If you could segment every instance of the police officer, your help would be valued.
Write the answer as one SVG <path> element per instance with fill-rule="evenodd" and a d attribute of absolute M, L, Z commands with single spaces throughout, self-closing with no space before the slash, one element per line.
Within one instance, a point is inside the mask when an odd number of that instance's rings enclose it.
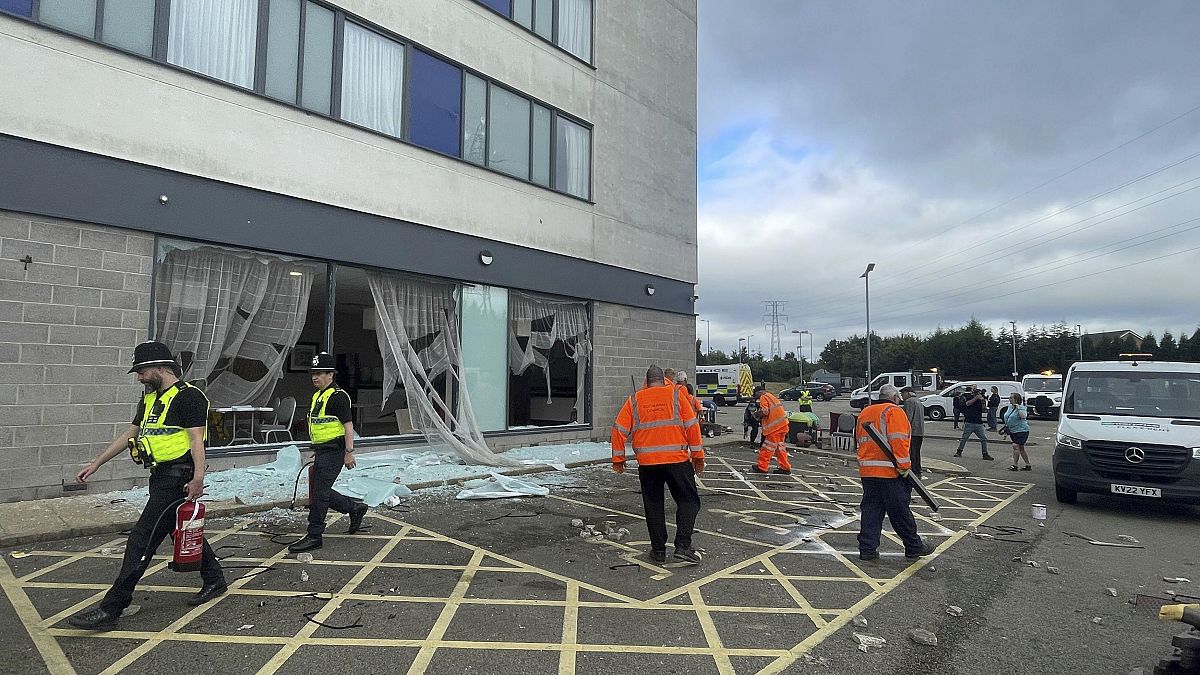
<path fill-rule="evenodd" d="M 289 550 L 295 553 L 321 548 L 328 508 L 350 515 L 349 534 L 357 532 L 368 509 L 366 505 L 352 500 L 332 488 L 343 467 L 353 469 L 356 465 L 353 446 L 354 438 L 350 395 L 334 383 L 334 358 L 325 351 L 314 356 L 310 371 L 312 383 L 317 389 L 312 398 L 308 416 L 309 435 L 314 453 L 314 469 L 310 484 L 309 526 L 305 537 L 289 546 Z"/>
<path fill-rule="evenodd" d="M 160 342 L 151 341 L 136 346 L 131 372 L 147 390 L 139 403 L 131 426 L 76 475 L 76 480 L 82 484 L 104 464 L 128 448 L 134 460 L 150 468 L 149 500 L 128 537 L 122 566 L 116 580 L 99 605 L 70 617 L 68 623 L 77 628 L 97 630 L 114 626 L 123 611 L 131 602 L 133 591 L 161 542 L 175 526 L 176 507 L 186 500 L 196 501 L 204 493 L 205 445 L 209 402 L 201 390 L 180 380 L 181 371 L 168 347 Z M 226 593 L 227 587 L 220 565 L 209 544 L 204 541 L 201 565 L 202 589 L 188 600 L 188 605 L 197 606 Z"/>

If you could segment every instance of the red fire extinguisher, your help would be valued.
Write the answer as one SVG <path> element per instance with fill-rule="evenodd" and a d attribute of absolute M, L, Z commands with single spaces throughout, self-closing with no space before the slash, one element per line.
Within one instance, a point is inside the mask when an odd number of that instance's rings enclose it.
<path fill-rule="evenodd" d="M 176 527 L 173 533 L 174 543 L 174 553 L 171 568 L 178 572 L 187 572 L 200 570 L 204 539 L 204 523 L 205 505 L 199 501 L 185 501 L 177 508 Z"/>

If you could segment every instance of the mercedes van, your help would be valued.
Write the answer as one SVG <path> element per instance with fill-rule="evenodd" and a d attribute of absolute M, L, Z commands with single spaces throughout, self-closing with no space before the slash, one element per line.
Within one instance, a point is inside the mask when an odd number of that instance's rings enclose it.
<path fill-rule="evenodd" d="M 1130 355 L 1117 362 L 1084 362 L 1073 365 L 1067 373 L 1053 460 L 1057 501 L 1072 504 L 1080 492 L 1123 495 L 1147 499 L 1200 503 L 1200 364 L 1145 361 L 1144 355 Z"/>

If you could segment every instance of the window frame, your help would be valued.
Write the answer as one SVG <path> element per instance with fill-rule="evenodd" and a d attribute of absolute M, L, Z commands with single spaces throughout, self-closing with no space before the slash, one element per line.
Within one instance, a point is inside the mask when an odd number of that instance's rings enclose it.
<path fill-rule="evenodd" d="M 266 55 L 269 30 L 270 0 L 259 0 L 253 83 L 249 88 L 168 62 L 166 56 L 172 0 L 154 0 L 151 55 L 147 56 L 103 41 L 103 16 L 106 0 L 97 0 L 95 30 L 91 38 L 41 22 L 39 14 L 41 0 L 32 0 L 32 17 L 5 12 L 4 15 L 71 38 L 85 40 L 105 48 L 140 59 L 152 61 L 161 66 L 260 97 L 275 104 L 285 106 L 307 115 L 314 115 L 370 133 L 541 189 L 549 190 L 569 199 L 595 204 L 594 185 L 594 125 L 547 102 L 492 78 L 480 71 L 341 8 L 319 0 L 301 0 L 301 16 L 297 63 L 297 93 L 295 102 L 278 99 L 266 94 Z M 535 182 L 532 177 L 522 178 L 487 166 L 486 159 L 490 150 L 490 134 L 485 140 L 485 163 L 476 164 L 465 158 L 465 144 L 458 155 L 451 155 L 412 142 L 409 138 L 409 106 L 403 105 L 400 135 L 395 136 L 362 126 L 342 118 L 340 103 L 343 71 L 344 27 L 348 20 L 402 45 L 408 63 L 411 50 L 416 49 L 461 69 L 464 75 L 464 106 L 466 74 L 470 74 L 483 80 L 489 86 L 499 86 L 530 101 L 530 145 L 528 152 L 532 161 L 533 107 L 539 105 L 551 111 L 551 185 Z M 326 113 L 303 107 L 304 47 L 309 2 L 320 6 L 334 13 L 334 25 L 330 112 Z M 587 197 L 580 197 L 556 187 L 557 121 L 560 116 L 587 129 L 589 136 L 589 176 Z M 401 94 L 407 102 L 410 92 L 410 69 L 405 67 Z M 557 49 L 580 62 L 595 67 L 554 44 Z M 592 47 L 594 54 L 595 4 L 593 0 Z M 553 0 L 555 27 L 557 32 L 558 0 Z M 465 120 L 465 107 L 460 107 L 460 129 Z M 504 16 L 485 5 L 475 2 L 491 13 Z M 489 121 L 491 114 L 489 94 L 486 112 Z M 528 31 L 544 42 L 541 35 Z M 505 17 L 523 30 L 523 26 Z"/>
<path fill-rule="evenodd" d="M 509 23 L 531 36 L 540 42 L 548 45 L 573 60 L 593 70 L 598 70 L 595 65 L 596 1 L 591 0 L 591 10 L 592 14 L 589 58 L 584 59 L 569 51 L 558 44 L 559 12 L 559 0 L 551 0 L 552 4 L 551 19 L 552 23 L 551 32 L 552 38 L 548 39 L 535 31 L 532 27 L 528 28 L 519 22 L 512 16 L 514 10 L 510 9 L 510 15 L 506 15 L 480 0 L 474 0 L 474 4 L 482 8 L 487 12 L 503 18 Z M 534 0 L 532 24 L 537 26 L 536 9 L 536 0 Z"/>

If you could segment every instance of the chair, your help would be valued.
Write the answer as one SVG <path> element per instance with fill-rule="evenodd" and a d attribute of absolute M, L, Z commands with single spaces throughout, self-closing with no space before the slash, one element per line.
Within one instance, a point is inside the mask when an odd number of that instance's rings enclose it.
<path fill-rule="evenodd" d="M 291 427 L 296 409 L 297 403 L 295 397 L 285 397 L 279 401 L 275 408 L 275 423 L 263 425 L 259 427 L 264 442 L 270 442 L 273 434 L 286 434 L 288 441 L 294 441 L 291 431 Z"/>
<path fill-rule="evenodd" d="M 857 443 L 856 432 L 857 418 L 849 414 L 842 414 L 838 419 L 836 430 L 831 430 L 830 436 L 832 449 L 855 453 L 857 452 Z"/>

